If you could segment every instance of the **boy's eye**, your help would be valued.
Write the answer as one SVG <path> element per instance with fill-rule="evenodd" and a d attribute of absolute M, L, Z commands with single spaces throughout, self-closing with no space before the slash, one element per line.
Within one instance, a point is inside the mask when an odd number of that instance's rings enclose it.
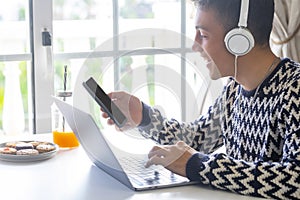
<path fill-rule="evenodd" d="M 200 34 L 199 35 L 200 38 L 205 38 L 207 36 Z"/>
<path fill-rule="evenodd" d="M 200 37 L 202 38 L 206 38 L 207 36 L 207 35 L 201 32 L 200 33 Z"/>
<path fill-rule="evenodd" d="M 199 35 L 200 40 L 201 39 L 208 37 L 204 34 L 204 33 L 199 30 L 198 34 L 199 32 L 198 36 Z"/>

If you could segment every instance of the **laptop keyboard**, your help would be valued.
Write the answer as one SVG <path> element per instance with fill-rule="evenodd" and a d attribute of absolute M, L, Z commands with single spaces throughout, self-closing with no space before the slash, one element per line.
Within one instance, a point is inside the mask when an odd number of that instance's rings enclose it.
<path fill-rule="evenodd" d="M 177 175 L 176 175 L 162 166 L 158 165 L 153 165 L 148 168 L 144 168 L 147 161 L 146 157 L 145 159 L 138 157 L 139 158 L 133 157 L 124 157 L 122 158 L 121 159 L 121 164 L 124 170 L 130 179 L 132 181 L 139 185 L 154 185 L 173 183 L 178 181 L 178 177 L 181 177 Z"/>

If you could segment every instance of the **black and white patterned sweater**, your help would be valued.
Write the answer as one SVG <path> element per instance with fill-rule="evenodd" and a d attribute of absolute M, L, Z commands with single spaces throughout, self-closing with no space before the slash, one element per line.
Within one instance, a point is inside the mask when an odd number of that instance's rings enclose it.
<path fill-rule="evenodd" d="M 300 65 L 288 59 L 283 59 L 270 75 L 262 83 L 256 95 L 255 91 L 246 91 L 233 80 L 228 83 L 220 96 L 210 108 L 207 115 L 201 117 L 190 123 L 181 123 L 174 119 L 166 120 L 157 109 L 151 108 L 144 104 L 143 119 L 139 127 L 141 134 L 156 141 L 161 144 L 173 144 L 181 140 L 200 152 L 192 156 L 187 165 L 187 175 L 189 179 L 199 181 L 204 184 L 208 184 L 216 188 L 232 191 L 241 194 L 268 198 L 283 199 L 300 199 L 300 81 Z M 212 153 L 222 145 L 226 146 L 226 153 Z"/>

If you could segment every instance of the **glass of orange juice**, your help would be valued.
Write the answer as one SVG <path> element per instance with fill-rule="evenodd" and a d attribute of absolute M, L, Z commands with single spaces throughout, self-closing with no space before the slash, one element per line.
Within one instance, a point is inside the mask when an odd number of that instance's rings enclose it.
<path fill-rule="evenodd" d="M 68 132 L 62 132 L 55 130 L 52 131 L 53 135 L 53 142 L 58 145 L 62 148 L 69 148 L 78 147 L 79 145 L 79 143 L 75 135 L 72 131 Z"/>
<path fill-rule="evenodd" d="M 56 106 L 57 105 L 53 104 L 51 110 L 52 108 L 52 126 L 53 142 L 59 146 L 61 148 L 71 148 L 78 147 L 79 143 L 74 133 L 70 128 L 68 124 L 59 110 Z M 62 91 L 63 92 L 58 92 L 57 96 L 62 99 L 66 101 L 66 98 L 70 98 L 72 94 L 72 92 Z"/>

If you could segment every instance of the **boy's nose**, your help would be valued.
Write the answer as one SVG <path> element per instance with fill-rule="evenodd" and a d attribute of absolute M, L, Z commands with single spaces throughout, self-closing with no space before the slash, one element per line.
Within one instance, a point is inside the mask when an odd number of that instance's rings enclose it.
<path fill-rule="evenodd" d="M 200 44 L 198 43 L 200 42 L 194 41 L 193 45 L 192 46 L 192 50 L 195 52 L 203 52 L 203 50 Z"/>

